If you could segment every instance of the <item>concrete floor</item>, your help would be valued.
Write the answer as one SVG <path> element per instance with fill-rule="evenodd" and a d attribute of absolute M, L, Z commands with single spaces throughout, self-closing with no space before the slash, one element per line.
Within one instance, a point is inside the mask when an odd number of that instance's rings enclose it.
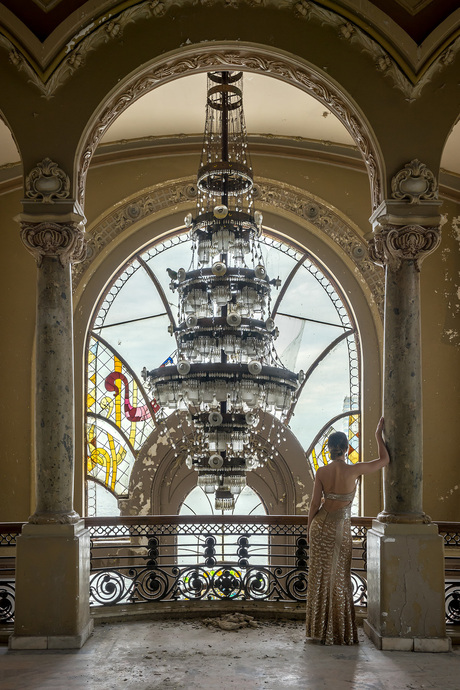
<path fill-rule="evenodd" d="M 0 690 L 80 690 L 86 688 L 97 690 L 282 690 L 286 689 L 313 690 L 418 690 L 426 688 L 456 690 L 460 689 L 460 647 L 454 647 L 454 652 L 443 654 L 377 651 L 359 628 L 360 644 L 352 647 L 326 647 L 305 643 L 304 624 L 296 621 L 259 622 L 259 627 L 232 632 L 207 628 L 200 620 L 179 620 L 175 621 L 144 621 L 98 625 L 82 650 L 58 651 L 10 651 L 4 646 L 0 647 Z"/>

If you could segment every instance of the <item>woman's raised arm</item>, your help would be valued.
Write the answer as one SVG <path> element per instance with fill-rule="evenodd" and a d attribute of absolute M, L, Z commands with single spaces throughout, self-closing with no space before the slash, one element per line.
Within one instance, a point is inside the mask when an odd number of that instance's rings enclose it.
<path fill-rule="evenodd" d="M 357 463 L 353 466 L 357 475 L 372 473 L 384 467 L 389 464 L 390 460 L 389 454 L 383 438 L 384 422 L 384 418 L 381 417 L 377 426 L 375 434 L 378 447 L 379 456 L 377 459 L 367 462 Z"/>

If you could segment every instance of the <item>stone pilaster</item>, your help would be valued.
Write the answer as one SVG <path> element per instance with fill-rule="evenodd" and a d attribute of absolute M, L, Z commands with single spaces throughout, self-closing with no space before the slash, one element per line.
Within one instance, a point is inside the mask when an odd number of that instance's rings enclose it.
<path fill-rule="evenodd" d="M 53 202 L 53 214 L 45 212 L 45 207 L 52 204 L 47 189 L 53 181 L 53 189 L 67 188 L 54 183 L 49 165 L 40 167 L 33 185 L 29 183 L 35 196 L 46 193 L 45 202 L 40 214 L 24 215 L 19 218 L 23 243 L 36 259 L 38 269 L 36 319 L 35 422 L 35 463 L 36 507 L 18 540 L 17 552 L 15 633 L 10 639 L 10 649 L 80 648 L 91 632 L 92 626 L 89 610 L 89 565 L 90 559 L 89 534 L 79 516 L 73 508 L 74 474 L 74 426 L 73 325 L 71 265 L 85 257 L 85 238 L 81 225 L 84 219 L 76 213 L 58 214 Z M 57 181 L 68 179 L 62 173 Z"/>
<path fill-rule="evenodd" d="M 436 181 L 432 173 L 416 159 L 394 177 L 392 183 L 392 199 L 383 202 L 371 218 L 373 233 L 369 246 L 370 256 L 385 268 L 384 357 L 384 381 L 383 412 L 385 419 L 385 437 L 391 459 L 384 471 L 384 506 L 368 535 L 368 618 L 364 626 L 367 633 L 380 649 L 430 651 L 448 651 L 451 645 L 445 631 L 444 563 L 442 538 L 423 510 L 423 463 L 420 292 L 420 273 L 422 261 L 440 245 L 440 220 Z"/>

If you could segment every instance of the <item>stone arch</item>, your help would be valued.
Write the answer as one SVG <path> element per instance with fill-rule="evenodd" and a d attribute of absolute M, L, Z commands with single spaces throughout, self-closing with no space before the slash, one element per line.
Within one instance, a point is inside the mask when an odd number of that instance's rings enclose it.
<path fill-rule="evenodd" d="M 0 124 L 2 124 L 8 129 L 15 146 L 18 152 L 19 158 L 20 163 L 22 163 L 22 156 L 20 148 L 13 128 L 10 124 L 2 109 L 0 108 Z"/>
<path fill-rule="evenodd" d="M 353 138 L 365 162 L 370 183 L 372 204 L 374 210 L 383 200 L 384 163 L 377 141 L 362 111 L 352 99 L 341 87 L 317 68 L 307 64 L 305 60 L 276 49 L 253 45 L 247 46 L 236 43 L 230 47 L 229 43 L 220 44 L 216 42 L 210 45 L 196 46 L 182 49 L 174 54 L 158 57 L 145 68 L 139 70 L 124 81 L 122 85 L 109 95 L 89 122 L 78 148 L 76 156 L 76 168 L 78 175 L 77 197 L 80 204 L 84 204 L 86 178 L 92 157 L 101 138 L 116 118 L 135 101 L 153 89 L 167 82 L 195 72 L 206 72 L 212 69 L 244 70 L 250 72 L 261 72 L 278 79 L 304 91 L 319 101 L 337 117 Z"/>
<path fill-rule="evenodd" d="M 443 148 L 442 146 L 441 159 L 443 155 L 450 137 L 451 137 L 454 127 L 460 128 L 460 109 L 454 120 L 452 123 L 451 127 L 445 138 Z"/>

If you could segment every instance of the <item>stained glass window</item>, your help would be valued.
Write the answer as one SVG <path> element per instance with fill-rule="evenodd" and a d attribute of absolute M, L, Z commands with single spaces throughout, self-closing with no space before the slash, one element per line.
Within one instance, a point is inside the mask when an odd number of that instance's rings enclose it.
<path fill-rule="evenodd" d="M 141 372 L 144 367 L 151 369 L 169 361 L 175 362 L 176 348 L 172 333 L 177 315 L 176 293 L 171 292 L 169 270 L 190 265 L 190 241 L 187 233 L 177 232 L 149 247 L 128 260 L 102 298 L 96 310 L 87 344 L 87 401 L 86 424 L 87 510 L 90 515 L 118 514 L 117 499 L 128 497 L 130 475 L 137 456 L 160 420 L 165 420 L 173 410 L 166 407 L 161 409 L 155 400 L 150 398 L 143 386 Z M 279 292 L 273 291 L 271 309 L 280 334 L 274 344 L 281 362 L 291 370 L 307 373 L 288 416 L 289 426 L 303 447 L 313 472 L 329 460 L 325 443 L 332 430 L 344 431 L 349 439 L 349 462 L 358 462 L 360 458 L 360 352 L 357 331 L 350 309 L 340 287 L 324 267 L 304 249 L 280 239 L 271 229 L 260 238 L 268 275 L 275 278 L 279 276 L 282 284 Z"/>

